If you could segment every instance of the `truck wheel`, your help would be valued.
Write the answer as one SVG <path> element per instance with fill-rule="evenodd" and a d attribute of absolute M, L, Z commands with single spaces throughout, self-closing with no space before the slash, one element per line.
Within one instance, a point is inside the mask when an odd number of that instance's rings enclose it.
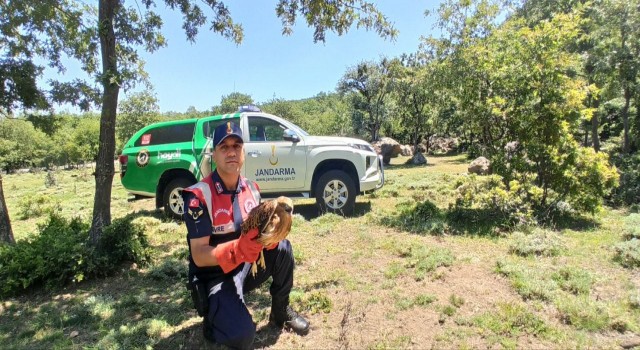
<path fill-rule="evenodd" d="M 163 202 L 165 214 L 166 215 L 173 218 L 178 220 L 182 220 L 184 212 L 184 202 L 182 196 L 182 190 L 192 185 L 193 182 L 185 178 L 178 178 L 171 181 L 165 188 L 163 196 Z"/>
<path fill-rule="evenodd" d="M 352 179 L 346 172 L 339 170 L 330 170 L 322 175 L 318 181 L 315 191 L 316 198 L 316 202 L 321 212 L 330 212 L 345 215 L 349 215 L 354 211 L 356 192 L 356 188 Z"/>

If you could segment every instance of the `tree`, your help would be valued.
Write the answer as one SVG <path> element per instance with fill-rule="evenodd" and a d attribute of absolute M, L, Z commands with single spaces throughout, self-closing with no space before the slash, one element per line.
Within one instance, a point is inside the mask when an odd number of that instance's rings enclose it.
<path fill-rule="evenodd" d="M 615 78 L 613 85 L 621 90 L 624 101 L 624 106 L 622 111 L 623 125 L 623 153 L 629 153 L 631 144 L 630 139 L 630 132 L 629 109 L 631 99 L 639 94 L 640 62 L 640 20 L 640 2 L 636 0 L 609 0 L 603 2 L 603 8 L 605 19 L 601 39 L 601 43 L 606 49 L 602 51 L 608 54 L 610 71 Z"/>
<path fill-rule="evenodd" d="M 66 100 L 85 108 L 97 96 L 101 106 L 99 146 L 95 174 L 96 186 L 90 235 L 93 243 L 97 243 L 103 228 L 111 222 L 110 200 L 114 168 L 116 117 L 120 88 L 126 89 L 145 79 L 138 53 L 140 49 L 152 52 L 167 44 L 160 32 L 162 20 L 153 10 L 156 1 L 146 0 L 127 5 L 123 0 L 99 0 L 97 9 L 80 1 L 47 0 L 38 2 L 26 1 L 1 2 L 0 11 L 3 15 L 0 21 L 1 45 L 5 58 L 21 57 L 22 61 L 12 61 L 13 66 L 28 62 L 33 63 L 33 57 L 38 56 L 60 70 L 64 69 L 61 58 L 65 55 L 80 61 L 82 68 L 102 88 L 100 93 L 88 83 L 80 79 L 64 83 L 52 82 L 51 94 L 53 102 Z M 315 29 L 313 40 L 323 42 L 327 29 L 343 35 L 353 24 L 368 29 L 372 29 L 384 37 L 394 37 L 397 33 L 393 27 L 374 5 L 364 0 L 280 0 L 276 7 L 276 14 L 283 22 L 283 34 L 290 34 L 298 16 L 303 16 L 307 24 Z M 210 20 L 196 0 L 165 0 L 166 6 L 183 14 L 183 26 L 188 41 L 194 42 L 200 28 L 207 23 L 212 31 L 238 43 L 242 41 L 242 27 L 234 22 L 228 9 L 222 1 L 208 0 L 204 2 L 211 13 Z M 42 71 L 34 68 L 27 76 L 30 84 Z M 23 101 L 16 100 L 24 106 L 30 106 L 24 95 L 17 94 Z M 8 110 L 16 105 L 3 102 L 2 108 Z"/>
<path fill-rule="evenodd" d="M 354 108 L 363 111 L 369 117 L 364 126 L 369 132 L 372 141 L 377 141 L 380 137 L 379 133 L 384 120 L 387 116 L 386 103 L 388 96 L 391 91 L 392 77 L 390 73 L 391 61 L 387 59 L 382 59 L 380 63 L 368 62 L 362 62 L 353 67 L 349 68 L 338 84 L 338 91 L 343 94 L 350 92 L 356 92 L 361 98 L 354 100 Z"/>
<path fill-rule="evenodd" d="M 212 114 L 216 115 L 220 114 L 233 113 L 237 111 L 240 106 L 247 105 L 251 105 L 255 103 L 250 95 L 238 92 L 234 92 L 227 95 L 223 95 L 221 99 L 221 105 L 212 107 Z"/>
<path fill-rule="evenodd" d="M 158 101 L 152 91 L 146 90 L 141 92 L 131 94 L 128 98 L 120 103 L 118 107 L 119 112 L 116 124 L 116 134 L 118 143 L 120 147 L 136 132 L 143 127 L 155 122 L 160 121 L 160 114 Z"/>
<path fill-rule="evenodd" d="M 410 142 L 414 145 L 414 149 L 418 152 L 418 145 L 424 135 L 427 141 L 434 131 L 433 125 L 435 122 L 435 117 L 439 109 L 438 96 L 443 94 L 439 91 L 438 76 L 438 63 L 434 61 L 421 64 L 415 54 L 403 57 L 403 65 L 398 68 L 398 77 L 394 85 L 394 94 L 398 102 L 398 107 L 401 112 L 404 129 L 410 136 Z"/>
<path fill-rule="evenodd" d="M 3 190 L 3 186 L 2 175 L 0 172 L 0 245 L 3 242 L 11 244 L 15 244 L 15 241 L 12 230 L 11 225 L 9 213 L 6 205 Z"/>

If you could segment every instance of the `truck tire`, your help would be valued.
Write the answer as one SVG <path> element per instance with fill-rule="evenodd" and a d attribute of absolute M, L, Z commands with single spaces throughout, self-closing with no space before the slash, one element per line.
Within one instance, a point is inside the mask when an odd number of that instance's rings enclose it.
<path fill-rule="evenodd" d="M 177 220 L 182 220 L 184 212 L 184 202 L 182 198 L 182 190 L 194 184 L 189 179 L 183 178 L 177 178 L 173 180 L 165 187 L 163 195 L 163 203 L 165 214 L 166 215 Z"/>
<path fill-rule="evenodd" d="M 317 182 L 315 190 L 316 202 L 321 213 L 328 212 L 344 215 L 349 215 L 353 213 L 356 195 L 356 187 L 351 177 L 345 172 L 341 170 L 330 170 L 322 175 Z"/>

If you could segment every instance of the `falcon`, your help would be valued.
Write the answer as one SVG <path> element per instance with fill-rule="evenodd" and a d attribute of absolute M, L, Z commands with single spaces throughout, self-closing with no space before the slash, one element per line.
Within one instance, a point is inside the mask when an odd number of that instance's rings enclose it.
<path fill-rule="evenodd" d="M 252 209 L 247 218 L 241 225 L 241 234 L 244 235 L 254 228 L 258 228 L 257 242 L 261 244 L 265 247 L 271 246 L 286 238 L 291 229 L 293 205 L 292 200 L 287 197 L 281 196 L 275 199 L 266 201 L 257 206 Z M 257 274 L 258 266 L 265 268 L 265 262 L 262 250 L 258 260 L 252 264 L 251 271 L 254 276 Z"/>

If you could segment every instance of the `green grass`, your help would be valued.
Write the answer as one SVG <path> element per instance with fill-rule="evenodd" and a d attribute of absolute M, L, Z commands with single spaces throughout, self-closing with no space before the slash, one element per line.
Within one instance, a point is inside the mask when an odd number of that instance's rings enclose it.
<path fill-rule="evenodd" d="M 458 213 L 463 222 L 453 221 L 448 209 L 457 196 L 452 184 L 465 172 L 468 163 L 464 155 L 430 157 L 428 166 L 407 166 L 404 158 L 393 159 L 386 171 L 387 182 L 381 191 L 358 197 L 354 216 L 318 215 L 312 200 L 296 200 L 291 240 L 297 265 L 291 303 L 312 322 L 312 332 L 303 338 L 287 332 L 280 334 L 267 326 L 270 303 L 269 281 L 245 298 L 258 329 L 256 348 L 361 348 L 371 349 L 410 348 L 617 348 L 621 332 L 640 333 L 640 299 L 636 268 L 617 263 L 615 246 L 634 238 L 637 216 L 629 216 L 626 210 L 607 209 L 585 220 L 576 220 L 560 227 L 522 230 L 521 234 L 505 232 L 480 212 Z M 18 297 L 0 300 L 0 340 L 5 348 L 167 349 L 214 348 L 203 341 L 199 323 L 184 285 L 187 267 L 186 229 L 183 224 L 167 220 L 154 207 L 154 200 L 130 201 L 116 176 L 112 196 L 112 214 L 115 219 L 136 212 L 134 222 L 142 226 L 154 250 L 152 263 L 146 268 L 124 265 L 115 276 L 68 285 L 56 290 L 36 289 Z M 45 187 L 45 173 L 3 176 L 4 190 L 16 240 L 31 238 L 37 224 L 45 222 L 45 206 L 57 203 L 53 208 L 67 218 L 79 217 L 89 222 L 93 203 L 92 168 L 55 172 L 56 186 Z M 25 217 L 21 213 L 27 201 L 33 205 Z"/>

